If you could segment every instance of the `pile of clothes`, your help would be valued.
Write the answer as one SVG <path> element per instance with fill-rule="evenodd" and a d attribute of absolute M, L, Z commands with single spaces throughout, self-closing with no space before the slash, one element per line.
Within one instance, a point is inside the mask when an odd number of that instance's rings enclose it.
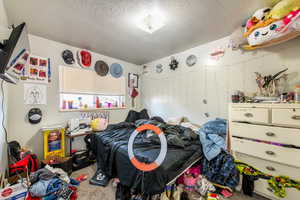
<path fill-rule="evenodd" d="M 205 157 L 202 163 L 203 169 L 202 174 L 210 181 L 214 183 L 228 187 L 234 189 L 239 183 L 239 172 L 236 168 L 233 156 L 226 151 L 226 147 L 227 125 L 227 120 L 217 118 L 216 120 L 210 121 L 205 124 L 200 128 L 198 132 L 199 136 L 202 146 Z"/>
<path fill-rule="evenodd" d="M 204 198 L 208 198 L 210 196 L 217 196 L 221 195 L 225 197 L 229 197 L 232 196 L 233 189 L 227 186 L 222 185 L 209 181 L 207 176 L 203 175 L 203 168 L 201 164 L 198 164 L 188 169 L 183 175 L 178 178 L 176 183 L 177 187 L 181 187 L 182 185 L 183 191 L 187 193 L 189 197 L 189 199 L 200 199 L 200 197 Z"/>
<path fill-rule="evenodd" d="M 77 191 L 77 186 L 79 186 L 80 182 L 74 179 L 70 178 L 66 172 L 59 168 L 53 168 L 47 164 L 45 167 L 37 171 L 30 174 L 30 182 L 31 186 L 29 188 L 28 193 L 26 199 L 29 200 L 34 200 L 43 199 L 48 200 L 65 199 L 69 199 L 74 200 L 78 198 Z"/>

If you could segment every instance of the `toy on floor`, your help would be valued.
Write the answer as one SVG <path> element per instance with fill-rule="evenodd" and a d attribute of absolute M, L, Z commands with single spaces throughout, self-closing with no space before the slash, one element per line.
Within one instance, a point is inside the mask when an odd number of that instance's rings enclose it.
<path fill-rule="evenodd" d="M 264 8 L 257 11 L 254 14 L 247 22 L 244 34 L 248 41 L 248 45 L 244 45 L 243 48 L 247 50 L 253 50 L 259 48 L 266 47 L 281 43 L 287 41 L 296 37 L 300 35 L 300 0 L 283 0 L 278 3 L 272 8 Z"/>
<path fill-rule="evenodd" d="M 218 194 L 212 193 L 208 193 L 207 198 L 207 200 L 220 200 L 220 197 L 219 199 Z"/>
<path fill-rule="evenodd" d="M 82 174 L 75 179 L 76 180 L 80 182 L 82 182 L 88 179 L 88 175 L 86 174 Z"/>

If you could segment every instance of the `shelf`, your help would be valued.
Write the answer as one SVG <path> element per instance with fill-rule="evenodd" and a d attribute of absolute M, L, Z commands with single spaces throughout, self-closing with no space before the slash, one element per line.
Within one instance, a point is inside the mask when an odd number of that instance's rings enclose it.
<path fill-rule="evenodd" d="M 73 134 L 67 134 L 66 137 L 68 138 L 72 138 L 70 139 L 83 136 L 89 135 L 95 133 L 92 131 L 85 131 L 87 132 L 78 133 L 71 135 Z"/>
<path fill-rule="evenodd" d="M 106 111 L 113 110 L 124 110 L 127 108 L 125 107 L 120 108 L 114 107 L 110 108 L 95 108 L 79 109 L 65 109 L 67 110 L 60 109 L 60 112 L 86 112 L 95 111 L 108 110 Z"/>

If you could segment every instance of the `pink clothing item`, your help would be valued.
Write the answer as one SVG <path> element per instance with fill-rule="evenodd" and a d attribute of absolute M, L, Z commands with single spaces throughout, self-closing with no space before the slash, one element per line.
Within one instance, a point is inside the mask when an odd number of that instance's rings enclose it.
<path fill-rule="evenodd" d="M 198 165 L 190 168 L 182 175 L 177 179 L 177 184 L 184 184 L 184 181 L 185 175 L 192 175 L 194 178 L 199 176 L 201 173 L 200 167 L 202 166 Z"/>
<path fill-rule="evenodd" d="M 194 191 L 196 186 L 197 181 L 199 176 L 198 175 L 195 179 L 193 176 L 189 175 L 185 175 L 184 180 L 184 188 L 188 191 Z"/>

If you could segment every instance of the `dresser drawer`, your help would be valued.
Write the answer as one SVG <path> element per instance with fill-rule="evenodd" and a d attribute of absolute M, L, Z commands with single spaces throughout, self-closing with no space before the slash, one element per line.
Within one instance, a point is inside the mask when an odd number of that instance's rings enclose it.
<path fill-rule="evenodd" d="M 232 148 L 233 150 L 238 152 L 243 153 L 257 157 L 281 163 L 298 167 L 300 167 L 300 150 L 298 149 L 282 147 L 273 145 L 256 142 L 242 139 L 234 138 L 232 138 Z"/>
<path fill-rule="evenodd" d="M 245 163 L 250 165 L 265 173 L 270 174 L 274 176 L 288 176 L 292 178 L 293 179 L 300 181 L 300 168 L 290 166 L 281 164 L 279 163 L 266 160 L 251 156 L 241 153 L 236 153 L 235 155 L 237 160 L 238 160 Z"/>
<path fill-rule="evenodd" d="M 300 129 L 292 128 L 285 128 L 268 126 L 258 125 L 248 124 L 244 123 L 232 122 L 231 125 L 230 131 L 233 136 L 245 137 L 278 143 L 295 145 L 300 147 Z"/>
<path fill-rule="evenodd" d="M 254 122 L 265 123 L 269 123 L 269 109 L 265 108 L 232 108 L 231 111 L 231 120 L 233 121 L 237 121 Z"/>
<path fill-rule="evenodd" d="M 300 109 L 272 109 L 272 122 L 273 124 L 286 125 L 299 126 L 300 128 Z"/>

